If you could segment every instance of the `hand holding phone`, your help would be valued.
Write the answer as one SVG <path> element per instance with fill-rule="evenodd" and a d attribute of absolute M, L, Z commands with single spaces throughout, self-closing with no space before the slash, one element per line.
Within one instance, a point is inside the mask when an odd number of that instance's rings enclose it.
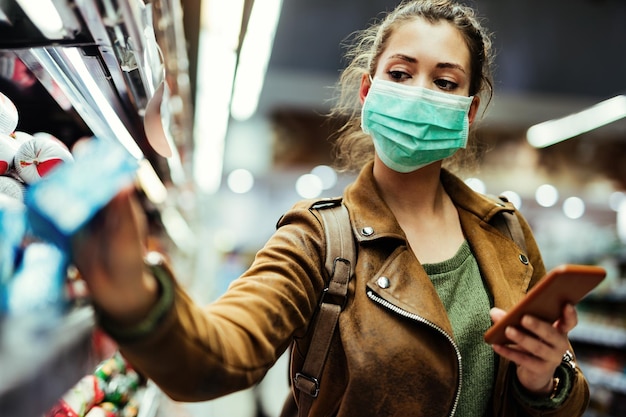
<path fill-rule="evenodd" d="M 509 326 L 519 327 L 522 316 L 529 314 L 541 319 L 552 323 L 560 317 L 564 307 L 567 303 L 575 305 L 600 283 L 607 276 L 604 268 L 596 266 L 566 264 L 557 267 L 548 272 L 544 278 L 530 290 L 522 300 L 484 334 L 484 340 L 490 344 L 506 344 L 511 342 L 505 337 L 504 330 Z"/>

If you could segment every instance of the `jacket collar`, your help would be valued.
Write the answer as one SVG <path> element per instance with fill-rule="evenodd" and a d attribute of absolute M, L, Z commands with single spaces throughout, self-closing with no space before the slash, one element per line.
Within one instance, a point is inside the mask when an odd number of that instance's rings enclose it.
<path fill-rule="evenodd" d="M 361 171 L 359 175 L 353 183 L 347 187 L 344 197 L 346 205 L 351 214 L 352 223 L 356 233 L 357 240 L 362 242 L 382 238 L 398 239 L 404 241 L 406 237 L 388 206 L 382 198 L 379 188 L 373 176 L 373 162 L 369 162 Z M 444 188 L 458 208 L 469 213 L 485 222 L 489 222 L 494 215 L 501 211 L 513 211 L 514 209 L 511 203 L 501 201 L 476 193 L 459 178 L 445 169 L 441 169 L 441 179 Z"/>
<path fill-rule="evenodd" d="M 382 198 L 379 187 L 374 179 L 373 172 L 373 162 L 369 162 L 361 171 L 359 175 L 353 183 L 347 187 L 344 197 L 346 206 L 350 212 L 356 238 L 360 241 L 367 241 L 385 237 L 393 239 L 406 240 L 405 235 L 387 204 Z"/>

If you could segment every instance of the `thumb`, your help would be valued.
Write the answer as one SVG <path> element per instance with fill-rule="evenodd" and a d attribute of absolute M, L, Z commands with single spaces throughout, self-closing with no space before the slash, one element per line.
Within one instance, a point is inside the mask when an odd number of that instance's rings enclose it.
<path fill-rule="evenodd" d="M 496 323 L 506 315 L 506 311 L 502 309 L 495 307 L 494 307 L 489 312 L 492 322 Z"/>

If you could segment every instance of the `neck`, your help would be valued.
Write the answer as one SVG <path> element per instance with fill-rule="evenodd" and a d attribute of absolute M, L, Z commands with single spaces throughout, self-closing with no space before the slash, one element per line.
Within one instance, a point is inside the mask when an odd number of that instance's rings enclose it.
<path fill-rule="evenodd" d="M 388 206 L 396 213 L 409 211 L 413 213 L 420 212 L 440 212 L 445 192 L 440 182 L 441 162 L 434 163 L 409 173 L 399 173 L 388 168 L 377 157 L 374 163 L 374 177 Z"/>

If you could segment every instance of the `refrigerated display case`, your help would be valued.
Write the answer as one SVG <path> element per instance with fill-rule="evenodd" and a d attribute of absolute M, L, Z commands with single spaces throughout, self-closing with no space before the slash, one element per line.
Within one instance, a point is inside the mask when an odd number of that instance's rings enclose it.
<path fill-rule="evenodd" d="M 145 196 L 150 216 L 158 225 L 160 209 L 175 210 L 166 192 L 190 185 L 188 173 L 192 144 L 192 117 L 188 63 L 182 26 L 181 4 L 174 0 L 143 1 L 139 0 L 61 0 L 39 1 L 1 0 L 0 5 L 0 91 L 15 103 L 19 114 L 17 130 L 29 133 L 46 132 L 61 140 L 70 149 L 83 138 L 92 136 L 117 139 L 141 164 L 140 184 Z M 88 303 L 70 303 L 57 315 L 30 314 L 21 317 L 0 314 L 0 416 L 29 417 L 41 415 L 84 375 L 89 374 L 99 359 L 93 354 L 94 312 Z M 43 20 L 37 12 L 46 11 Z"/>

